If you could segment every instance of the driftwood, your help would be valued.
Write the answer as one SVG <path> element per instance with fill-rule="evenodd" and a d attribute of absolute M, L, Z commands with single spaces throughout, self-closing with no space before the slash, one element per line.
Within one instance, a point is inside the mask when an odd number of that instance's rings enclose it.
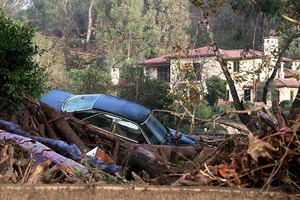
<path fill-rule="evenodd" d="M 49 167 L 51 163 L 52 163 L 50 159 L 46 157 L 39 154 L 37 154 L 33 156 L 33 160 L 34 160 L 33 166 L 31 172 L 31 174 L 27 180 L 26 184 L 34 184 L 38 182 L 39 178 Z"/>
<path fill-rule="evenodd" d="M 58 164 L 64 168 L 72 168 L 80 171 L 87 174 L 88 172 L 87 168 L 82 165 L 55 152 L 46 146 L 38 142 L 31 139 L 4 131 L 0 129 L 0 140 L 5 141 L 11 139 L 15 141 L 15 145 L 16 145 L 28 152 L 32 153 L 33 155 L 38 154 L 40 154 L 50 159 L 53 163 Z"/>
<path fill-rule="evenodd" d="M 89 149 L 82 141 L 79 137 L 70 126 L 66 120 L 60 118 L 54 122 L 55 126 L 59 131 L 61 136 L 68 142 L 72 144 L 72 143 L 77 145 L 78 148 L 83 152 L 87 152 Z M 56 119 L 62 115 L 62 114 L 47 104 L 41 102 L 41 106 L 43 110 L 50 120 L 51 119 Z"/>
<path fill-rule="evenodd" d="M 135 150 L 130 153 L 124 161 L 125 165 L 136 168 L 141 168 L 139 169 L 144 170 L 149 173 L 150 177 L 154 178 L 168 172 L 169 168 L 168 164 L 156 153 L 144 147 L 137 147 Z"/>
<path fill-rule="evenodd" d="M 53 150 L 58 153 L 74 160 L 75 161 L 80 161 L 82 158 L 82 153 L 74 143 L 70 145 L 61 140 L 57 140 L 46 138 L 34 136 L 26 133 L 17 128 L 12 122 L 7 122 L 3 120 L 0 120 L 0 127 L 5 130 L 13 133 L 39 142 L 45 145 Z"/>

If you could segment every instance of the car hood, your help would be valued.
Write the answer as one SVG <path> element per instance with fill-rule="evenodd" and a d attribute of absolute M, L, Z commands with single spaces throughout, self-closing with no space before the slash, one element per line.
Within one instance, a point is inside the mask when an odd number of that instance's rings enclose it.
<path fill-rule="evenodd" d="M 40 101 L 49 105 L 54 108 L 60 112 L 62 112 L 62 105 L 66 99 L 72 95 L 71 93 L 66 92 L 58 90 L 51 90 L 42 97 Z"/>
<path fill-rule="evenodd" d="M 178 135 L 181 136 L 179 140 L 178 139 L 179 145 L 194 145 L 196 142 L 196 140 L 192 138 L 187 135 L 180 132 L 178 132 Z M 166 140 L 164 144 L 167 145 L 174 145 L 175 143 L 175 138 L 176 130 L 169 128 L 168 128 L 170 132 L 170 137 Z"/>

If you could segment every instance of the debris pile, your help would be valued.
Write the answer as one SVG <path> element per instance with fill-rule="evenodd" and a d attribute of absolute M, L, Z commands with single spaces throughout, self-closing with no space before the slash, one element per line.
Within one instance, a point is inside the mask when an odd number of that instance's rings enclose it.
<path fill-rule="evenodd" d="M 216 147 L 199 143 L 192 146 L 173 146 L 138 144 L 133 144 L 107 133 L 73 117 L 72 115 L 60 113 L 48 105 L 40 102 L 38 103 L 28 97 L 23 98 L 26 109 L 17 125 L 11 122 L 0 120 L 0 179 L 0 183 L 83 183 L 102 182 L 127 184 L 132 181 L 144 184 L 198 186 L 202 185 L 272 189 L 287 191 L 293 193 L 299 193 L 300 189 L 300 147 L 299 134 L 300 118 L 287 122 L 284 117 L 278 110 L 278 105 L 274 104 L 273 108 L 276 119 L 266 112 L 259 111 L 259 134 L 248 133 L 248 140 L 241 141 L 233 136 L 223 140 Z M 93 152 L 93 156 L 88 152 Z"/>

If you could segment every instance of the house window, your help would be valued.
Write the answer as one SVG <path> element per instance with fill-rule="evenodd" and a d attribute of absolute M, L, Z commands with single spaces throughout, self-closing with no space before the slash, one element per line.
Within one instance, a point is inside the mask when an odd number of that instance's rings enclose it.
<path fill-rule="evenodd" d="M 239 61 L 234 61 L 233 64 L 233 71 L 235 72 L 239 72 L 240 70 L 240 65 Z"/>
<path fill-rule="evenodd" d="M 164 66 L 166 67 L 158 67 L 157 70 L 157 76 L 158 80 L 162 80 L 168 82 L 170 82 L 170 67 L 168 66 Z"/>
<path fill-rule="evenodd" d="M 244 90 L 244 100 L 246 101 L 250 101 L 251 99 L 251 94 L 250 90 Z"/>
<path fill-rule="evenodd" d="M 293 101 L 294 99 L 294 91 L 290 91 L 290 100 Z"/>
<path fill-rule="evenodd" d="M 202 80 L 202 65 L 201 67 L 200 63 L 193 63 L 194 70 L 195 76 L 191 79 L 193 80 L 197 80 L 198 81 Z"/>
<path fill-rule="evenodd" d="M 272 102 L 276 101 L 280 102 L 280 92 L 277 90 L 275 90 L 271 92 L 271 98 Z"/>

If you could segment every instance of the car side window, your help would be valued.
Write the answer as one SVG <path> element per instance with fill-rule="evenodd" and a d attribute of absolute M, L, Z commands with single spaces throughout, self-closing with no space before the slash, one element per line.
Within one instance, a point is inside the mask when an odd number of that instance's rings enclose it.
<path fill-rule="evenodd" d="M 140 129 L 137 125 L 132 122 L 123 119 L 117 118 L 115 118 L 114 121 L 114 128 L 115 134 L 117 134 L 130 139 L 138 143 L 146 143 L 146 142 L 145 138 Z"/>
<path fill-rule="evenodd" d="M 110 131 L 111 131 L 111 130 L 113 119 L 111 116 L 104 114 L 98 114 L 93 116 L 83 119 L 85 120 L 83 121 L 89 122 L 90 124 L 105 130 Z"/>

